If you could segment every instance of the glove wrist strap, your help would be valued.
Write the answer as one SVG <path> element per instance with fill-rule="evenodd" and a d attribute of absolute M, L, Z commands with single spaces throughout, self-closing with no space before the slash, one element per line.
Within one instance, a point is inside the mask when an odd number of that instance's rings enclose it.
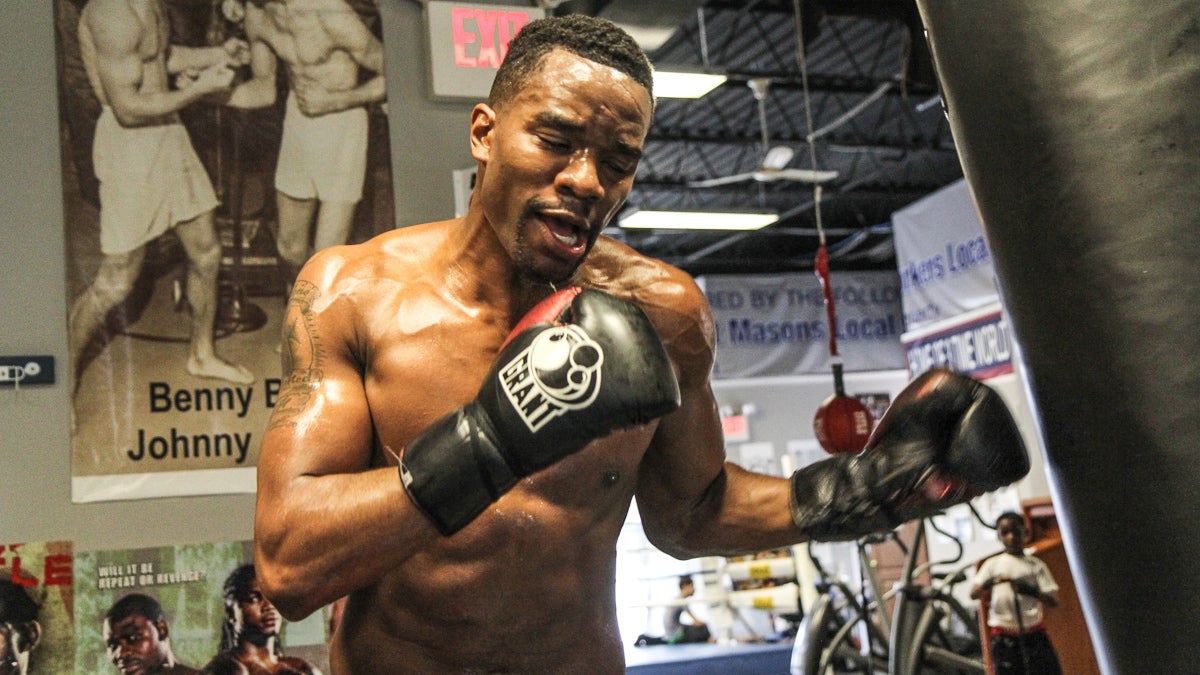
<path fill-rule="evenodd" d="M 400 460 L 400 477 L 405 490 L 416 506 L 431 519 L 442 535 L 449 536 L 468 524 L 515 484 L 520 476 L 509 464 L 493 440 L 494 435 L 487 426 L 482 415 L 470 414 L 472 403 L 438 420 L 403 450 Z"/>

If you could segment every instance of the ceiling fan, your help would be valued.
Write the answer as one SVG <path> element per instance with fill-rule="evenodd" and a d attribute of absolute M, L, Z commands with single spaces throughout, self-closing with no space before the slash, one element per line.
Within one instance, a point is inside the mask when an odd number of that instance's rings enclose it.
<path fill-rule="evenodd" d="M 752 171 L 717 178 L 689 181 L 685 184 L 691 188 L 708 188 L 750 181 L 764 182 L 787 181 L 814 184 L 820 184 L 835 179 L 839 175 L 837 171 L 791 168 L 786 167 L 796 153 L 793 148 L 786 146 L 778 146 L 770 147 L 766 116 L 765 101 L 770 82 L 769 78 L 752 78 L 748 83 L 757 102 L 761 134 L 763 158 L 759 167 Z"/>

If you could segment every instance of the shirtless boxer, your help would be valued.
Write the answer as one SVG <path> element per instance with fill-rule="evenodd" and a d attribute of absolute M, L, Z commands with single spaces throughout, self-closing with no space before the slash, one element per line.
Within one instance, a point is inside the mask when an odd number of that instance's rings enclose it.
<path fill-rule="evenodd" d="M 814 536 L 843 539 L 886 528 L 1018 479 L 1029 464 L 1013 421 L 994 392 L 965 377 L 935 371 L 902 391 L 864 455 L 832 457 L 784 479 L 754 474 L 725 461 L 720 421 L 709 378 L 714 355 L 713 319 L 702 292 L 687 274 L 600 235 L 630 190 L 652 114 L 650 65 L 631 38 L 606 21 L 572 15 L 529 23 L 513 41 L 486 103 L 473 108 L 468 133 L 478 177 L 468 213 L 461 218 L 398 229 L 359 245 L 318 252 L 300 274 L 285 322 L 284 385 L 264 439 L 258 474 L 255 544 L 259 581 L 285 617 L 300 618 L 343 596 L 349 596 L 331 643 L 331 669 L 337 673 L 519 672 L 620 673 L 624 668 L 614 590 L 616 541 L 635 495 L 646 534 L 657 547 L 679 558 L 742 553 L 789 545 Z"/>
<path fill-rule="evenodd" d="M 384 100 L 386 94 L 380 42 L 344 0 L 251 0 L 242 7 L 237 0 L 224 0 L 226 14 L 242 18 L 254 56 L 251 61 L 252 80 L 238 89 L 255 92 L 230 103 L 239 107 L 261 107 L 274 103 L 276 62 L 283 61 L 290 86 L 275 178 L 278 224 L 277 245 L 287 282 L 291 284 L 311 251 L 347 242 L 365 179 L 368 132 L 367 104 Z M 370 76 L 360 79 L 360 68 L 370 72 Z"/>
<path fill-rule="evenodd" d="M 188 373 L 247 385 L 255 376 L 242 366 L 223 361 L 215 352 L 213 332 L 221 251 L 211 213 L 218 203 L 208 175 L 196 155 L 176 111 L 209 95 L 228 91 L 234 74 L 231 68 L 249 61 L 246 43 L 233 39 L 218 47 L 188 48 L 169 44 L 169 23 L 162 0 L 90 0 L 82 11 L 78 31 L 82 60 L 93 90 L 103 107 L 95 133 L 93 156 L 100 187 L 101 264 L 91 285 L 74 301 L 70 313 L 70 341 L 72 362 L 78 370 L 85 350 L 110 311 L 127 297 L 141 269 L 147 243 L 173 227 L 187 256 L 187 298 L 191 311 L 190 347 L 186 367 Z M 188 86 L 176 90 L 167 86 L 170 76 L 187 73 Z"/>
<path fill-rule="evenodd" d="M 282 654 L 279 639 L 283 621 L 278 611 L 263 595 L 258 584 L 254 564 L 246 564 L 238 567 L 226 578 L 223 591 L 226 616 L 222 628 L 221 650 L 202 670 L 207 675 L 320 675 L 320 670 L 301 658 Z"/>

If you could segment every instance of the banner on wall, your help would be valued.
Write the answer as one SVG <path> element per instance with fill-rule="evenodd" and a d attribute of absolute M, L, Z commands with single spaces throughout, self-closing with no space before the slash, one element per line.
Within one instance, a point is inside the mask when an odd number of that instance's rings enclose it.
<path fill-rule="evenodd" d="M 713 310 L 717 338 L 716 361 L 712 375 L 717 379 L 830 372 L 829 328 L 821 285 L 815 274 L 708 276 L 698 279 Z M 905 362 L 900 340 L 903 329 L 898 278 L 892 272 L 832 272 L 831 281 L 837 318 L 837 346 L 847 371 L 903 369 Z"/>
<path fill-rule="evenodd" d="M 999 302 L 974 311 L 963 313 L 948 320 L 927 325 L 918 330 L 905 333 L 902 338 L 909 373 L 914 376 L 935 367 L 951 369 L 984 380 L 1013 373 L 1016 345 L 1010 324 Z"/>
<path fill-rule="evenodd" d="M 73 547 L 69 541 L 0 543 L 0 640 L 0 672 L 24 675 L 53 675 L 72 672 L 74 660 L 74 640 Z"/>
<path fill-rule="evenodd" d="M 119 660 L 140 659 L 145 672 L 159 672 L 169 658 L 182 668 L 203 669 L 207 672 L 261 672 L 248 661 L 254 657 L 277 665 L 273 672 L 306 673 L 329 672 L 327 641 L 330 614 L 327 608 L 299 622 L 285 622 L 274 607 L 262 598 L 255 575 L 251 541 L 180 545 L 164 547 L 79 553 L 75 559 L 74 572 L 76 595 L 74 673 L 97 673 L 121 671 Z M 112 637 L 136 631 L 150 622 L 159 629 L 143 636 L 145 641 L 125 641 Z M 246 670 L 240 670 L 240 659 L 247 659 Z"/>
<path fill-rule="evenodd" d="M 140 4 L 54 0 L 58 49 L 71 379 L 73 388 L 72 495 L 75 502 L 253 491 L 261 436 L 279 390 L 281 322 L 290 281 L 313 247 L 362 241 L 393 227 L 394 215 L 382 63 L 370 43 L 382 40 L 377 5 L 370 0 L 328 0 L 320 23 L 295 24 L 306 40 L 328 46 L 327 67 L 300 76 L 287 26 L 266 19 L 277 3 L 165 1 Z M 129 62 L 140 64 L 136 73 L 117 68 Z M 294 80 L 306 83 L 302 91 L 288 90 Z"/>
<path fill-rule="evenodd" d="M 894 239 L 906 330 L 910 330 L 972 310 L 996 301 L 998 296 L 992 258 L 979 217 L 965 180 L 960 180 L 894 213 L 892 217 Z"/>

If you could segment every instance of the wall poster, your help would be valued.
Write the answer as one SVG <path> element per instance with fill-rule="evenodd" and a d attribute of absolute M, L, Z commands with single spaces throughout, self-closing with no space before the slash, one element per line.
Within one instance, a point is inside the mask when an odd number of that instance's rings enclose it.
<path fill-rule="evenodd" d="M 53 675 L 72 672 L 74 652 L 73 614 L 74 610 L 72 556 L 73 544 L 68 541 L 0 543 L 0 663 L 0 673 L 7 675 Z"/>
<path fill-rule="evenodd" d="M 252 491 L 262 432 L 280 386 L 280 321 L 292 279 L 312 251 L 334 244 L 361 241 L 393 227 L 394 217 L 380 19 L 372 0 L 307 0 L 299 9 L 281 0 L 55 0 L 64 191 L 70 380 L 73 388 L 72 461 L 74 502 Z"/>
<path fill-rule="evenodd" d="M 252 541 L 178 545 L 166 547 L 79 553 L 75 559 L 74 573 L 76 593 L 74 673 L 140 672 L 207 673 L 267 672 L 328 673 L 328 607 L 299 622 L 285 622 L 274 607 L 261 594 L 254 571 Z"/>

